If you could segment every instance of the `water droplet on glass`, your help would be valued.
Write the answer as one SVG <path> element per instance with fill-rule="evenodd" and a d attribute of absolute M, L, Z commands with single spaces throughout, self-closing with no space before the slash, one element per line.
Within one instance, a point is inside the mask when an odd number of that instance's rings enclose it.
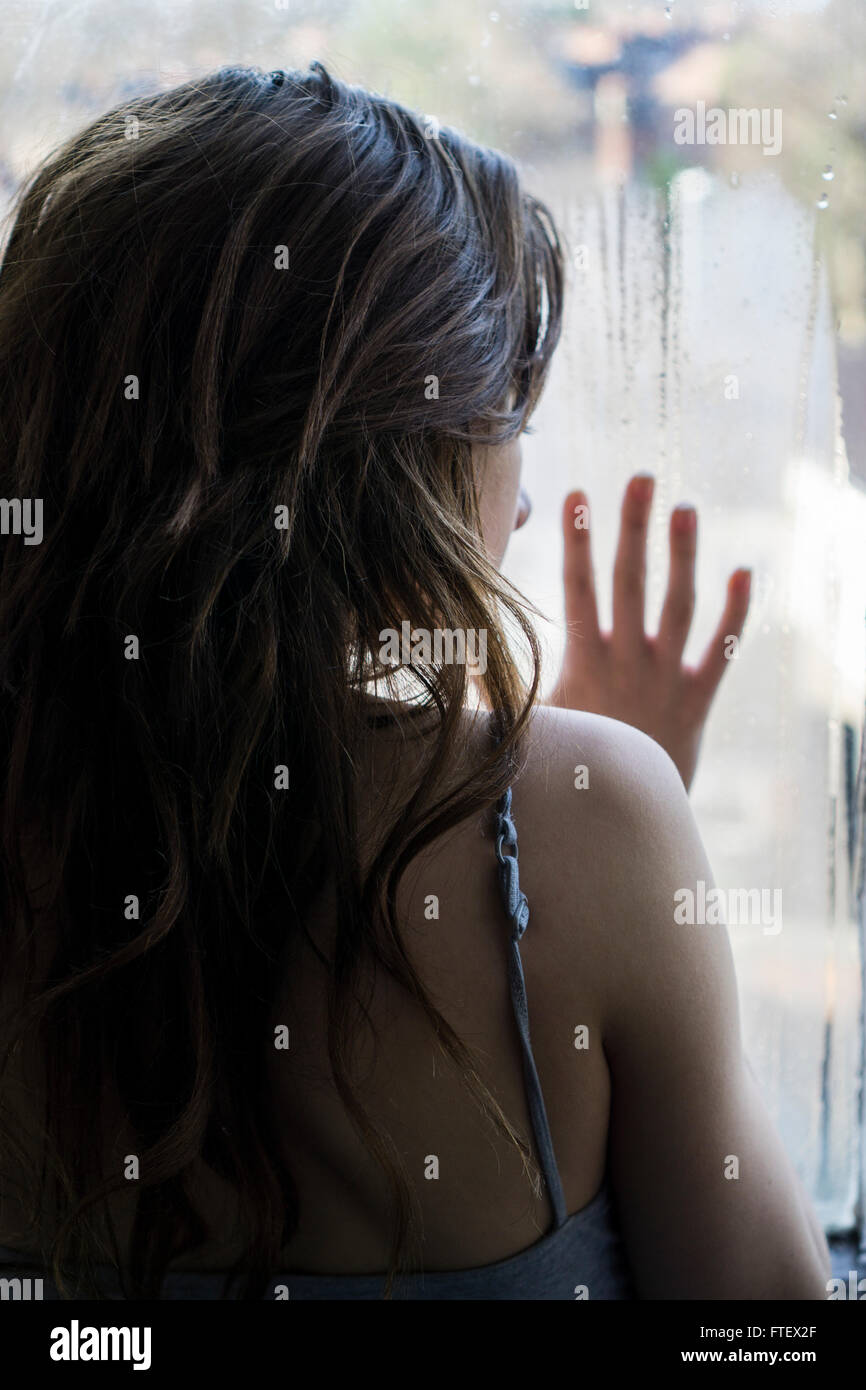
<path fill-rule="evenodd" d="M 837 114 L 834 110 L 828 113 L 828 118 L 835 121 L 837 118 Z"/>
<path fill-rule="evenodd" d="M 479 74 L 471 74 L 469 77 L 469 84 L 475 86 L 479 85 L 481 80 Z"/>
<path fill-rule="evenodd" d="M 498 12 L 493 11 L 489 13 L 489 18 L 491 22 L 495 23 L 499 22 L 500 16 Z"/>
<path fill-rule="evenodd" d="M 840 95 L 835 98 L 836 105 L 847 105 L 847 98 L 845 95 Z"/>
<path fill-rule="evenodd" d="M 729 180 L 732 187 L 738 187 L 740 183 L 740 174 L 736 171 L 732 171 L 729 176 Z"/>
<path fill-rule="evenodd" d="M 726 32 L 725 32 L 722 37 L 723 37 L 723 41 L 728 42 L 730 41 L 730 33 Z"/>
<path fill-rule="evenodd" d="M 665 9 L 665 17 L 668 21 L 672 19 L 672 13 L 671 8 L 668 4 Z"/>
<path fill-rule="evenodd" d="M 822 172 L 822 178 L 826 181 L 832 181 L 834 177 L 834 172 L 831 165 L 827 165 Z"/>
<path fill-rule="evenodd" d="M 829 200 L 826 194 L 822 194 L 822 196 L 817 200 L 816 205 L 819 209 L 826 209 L 829 205 Z"/>

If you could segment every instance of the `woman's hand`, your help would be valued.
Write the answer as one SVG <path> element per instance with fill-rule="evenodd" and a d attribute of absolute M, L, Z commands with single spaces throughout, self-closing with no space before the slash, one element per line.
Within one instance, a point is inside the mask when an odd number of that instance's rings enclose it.
<path fill-rule="evenodd" d="M 653 478 L 638 475 L 630 480 L 624 496 L 613 584 L 613 631 L 603 634 L 599 628 L 590 546 L 587 497 L 579 490 L 568 495 L 563 510 L 565 604 L 567 643 L 560 677 L 548 703 L 612 717 L 635 726 L 656 740 L 673 759 L 687 789 L 694 774 L 704 721 L 728 663 L 731 636 L 739 639 L 749 606 L 750 570 L 738 569 L 730 576 L 723 615 L 698 667 L 683 666 L 682 655 L 693 617 L 697 520 L 694 508 L 679 506 L 671 515 L 669 581 L 657 636 L 648 636 L 644 629 L 644 598 L 647 530 L 653 492 Z"/>

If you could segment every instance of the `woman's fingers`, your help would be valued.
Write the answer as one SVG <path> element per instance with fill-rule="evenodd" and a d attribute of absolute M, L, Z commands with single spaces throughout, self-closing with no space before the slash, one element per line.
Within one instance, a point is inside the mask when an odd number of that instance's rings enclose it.
<path fill-rule="evenodd" d="M 566 497 L 563 510 L 565 619 L 569 638 L 577 637 L 583 643 L 599 638 L 597 606 L 590 544 L 588 500 L 582 491 L 575 491 Z"/>
<path fill-rule="evenodd" d="M 747 569 L 739 569 L 732 574 L 728 582 L 725 608 L 714 635 L 694 675 L 695 683 L 703 695 L 705 703 L 710 703 L 730 661 L 738 656 L 738 645 L 749 607 L 751 580 L 751 572 Z"/>
<path fill-rule="evenodd" d="M 695 597 L 695 564 L 697 537 L 697 515 L 693 506 L 681 505 L 672 512 L 670 524 L 670 563 L 668 587 L 660 619 L 656 645 L 659 653 L 674 663 L 679 663 L 688 635 L 694 611 Z"/>
<path fill-rule="evenodd" d="M 613 626 L 612 641 L 614 649 L 626 654 L 644 640 L 644 602 L 647 531 L 655 480 L 650 476 L 639 475 L 632 478 L 627 486 L 623 500 L 619 538 L 614 567 L 613 598 Z"/>

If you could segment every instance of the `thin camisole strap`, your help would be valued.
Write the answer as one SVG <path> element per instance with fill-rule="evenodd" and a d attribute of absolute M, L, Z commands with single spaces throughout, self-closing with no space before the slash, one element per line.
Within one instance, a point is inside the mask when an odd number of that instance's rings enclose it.
<path fill-rule="evenodd" d="M 555 1216 L 555 1228 L 563 1226 L 568 1215 L 557 1165 L 539 1078 L 531 1046 L 527 997 L 519 942 L 529 922 L 528 901 L 519 884 L 516 829 L 511 812 L 512 792 L 510 786 L 496 806 L 496 852 L 503 898 L 511 927 L 508 970 L 512 1005 L 521 1040 L 524 1076 L 531 1119 L 542 1171 Z"/>

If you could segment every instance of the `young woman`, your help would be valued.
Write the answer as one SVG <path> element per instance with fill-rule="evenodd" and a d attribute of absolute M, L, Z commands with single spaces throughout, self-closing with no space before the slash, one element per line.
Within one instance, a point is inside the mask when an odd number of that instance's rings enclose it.
<path fill-rule="evenodd" d="M 552 706 L 538 706 L 538 649 L 525 603 L 498 573 L 510 531 L 525 518 L 518 439 L 538 399 L 561 326 L 562 252 L 548 212 L 521 190 L 512 163 L 381 98 L 339 83 L 317 64 L 306 74 L 231 69 L 108 112 L 44 163 L 21 195 L 0 276 L 0 425 L 3 496 L 42 514 L 43 536 L 4 535 L 1 574 L 2 808 L 0 1241 L 5 1274 L 39 1268 L 62 1297 L 822 1299 L 829 1270 L 824 1236 L 765 1112 L 742 1051 L 730 949 L 724 928 L 676 925 L 674 893 L 711 876 L 686 799 L 702 725 L 724 667 L 724 637 L 743 627 L 748 575 L 734 574 L 717 636 L 697 671 L 680 663 L 692 608 L 695 514 L 680 508 L 672 517 L 670 586 L 657 638 L 643 634 L 643 564 L 651 485 L 638 477 L 626 492 L 615 573 L 613 634 L 598 632 L 583 494 L 565 499 L 565 571 L 570 643 Z"/>

